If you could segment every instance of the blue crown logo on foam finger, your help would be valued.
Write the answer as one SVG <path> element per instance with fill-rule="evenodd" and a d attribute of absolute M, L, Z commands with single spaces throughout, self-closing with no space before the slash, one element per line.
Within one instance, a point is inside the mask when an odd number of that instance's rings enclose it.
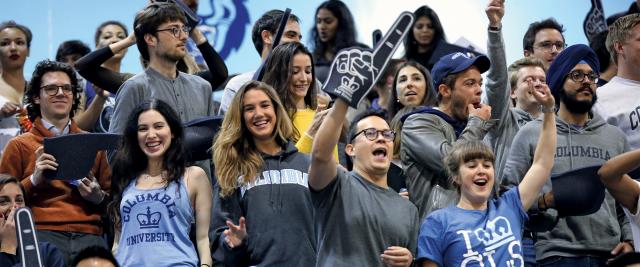
<path fill-rule="evenodd" d="M 160 212 L 153 212 L 153 214 L 150 210 L 150 207 L 147 207 L 147 211 L 146 214 L 142 213 L 143 214 L 137 214 L 137 221 L 138 221 L 140 225 L 140 229 L 157 228 L 159 227 L 159 225 L 161 218 L 162 217 Z"/>
<path fill-rule="evenodd" d="M 515 240 L 509 221 L 504 217 L 500 216 L 493 220 L 489 221 L 486 225 L 486 230 L 481 228 L 475 230 L 475 234 L 478 239 L 485 245 L 487 251 L 492 250 L 509 242 Z"/>

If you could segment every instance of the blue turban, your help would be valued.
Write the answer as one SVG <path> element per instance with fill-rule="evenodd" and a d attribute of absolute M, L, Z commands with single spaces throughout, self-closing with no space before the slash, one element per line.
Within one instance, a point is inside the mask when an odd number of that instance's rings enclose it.
<path fill-rule="evenodd" d="M 596 54 L 589 46 L 582 44 L 577 44 L 568 47 L 561 52 L 553 61 L 548 70 L 546 79 L 550 89 L 557 102 L 558 93 L 563 89 L 564 79 L 569 72 L 580 62 L 588 64 L 596 74 L 599 74 L 599 62 Z"/>

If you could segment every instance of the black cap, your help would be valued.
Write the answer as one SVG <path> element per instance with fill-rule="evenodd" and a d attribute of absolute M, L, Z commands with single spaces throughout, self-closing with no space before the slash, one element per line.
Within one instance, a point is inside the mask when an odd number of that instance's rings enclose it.
<path fill-rule="evenodd" d="M 573 216 L 581 216 L 591 214 L 599 210 L 605 197 L 605 188 L 599 178 L 598 171 L 602 165 L 597 165 L 573 170 L 557 175 L 551 177 L 555 209 L 557 210 L 560 217 Z"/>
<path fill-rule="evenodd" d="M 217 133 L 221 125 L 224 116 L 215 116 L 213 117 L 205 117 L 188 122 L 184 124 L 184 146 L 187 157 L 187 161 L 191 162 L 204 160 L 212 158 L 211 150 L 213 142 L 213 139 Z"/>
<path fill-rule="evenodd" d="M 71 134 L 55 137 L 45 138 L 43 144 L 45 153 L 52 155 L 56 160 L 58 167 L 56 171 L 46 170 L 43 173 L 45 178 L 50 179 L 73 180 L 84 178 L 88 175 L 95 161 L 96 157 L 98 151 L 116 149 L 120 143 L 121 135 L 108 133 L 84 133 L 80 134 Z"/>

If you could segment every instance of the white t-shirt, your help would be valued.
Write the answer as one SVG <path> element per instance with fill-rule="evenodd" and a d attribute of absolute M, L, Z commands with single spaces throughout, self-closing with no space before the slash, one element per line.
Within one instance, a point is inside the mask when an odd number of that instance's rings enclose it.
<path fill-rule="evenodd" d="M 616 76 L 603 86 L 597 89 L 597 93 L 598 99 L 594 107 L 594 111 L 602 116 L 606 122 L 619 128 L 623 131 L 626 136 L 632 150 L 640 149 L 640 81 L 636 81 L 622 78 Z"/>
<path fill-rule="evenodd" d="M 640 252 L 640 198 L 638 198 L 638 207 L 635 214 L 631 214 L 631 213 L 628 209 L 623 207 L 623 209 L 628 218 L 629 219 L 633 237 L 635 250 L 636 252 Z M 639 187 L 640 187 L 640 182 L 634 180 Z"/>
<path fill-rule="evenodd" d="M 247 82 L 251 80 L 255 72 L 254 71 L 243 73 L 238 75 L 229 80 L 225 87 L 220 103 L 220 108 L 218 112 L 219 115 L 223 115 L 228 109 L 237 91 Z"/>

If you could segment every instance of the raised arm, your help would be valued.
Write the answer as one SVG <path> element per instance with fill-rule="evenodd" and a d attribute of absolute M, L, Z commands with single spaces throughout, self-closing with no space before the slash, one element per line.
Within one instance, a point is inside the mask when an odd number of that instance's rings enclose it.
<path fill-rule="evenodd" d="M 94 51 L 84 56 L 75 63 L 75 67 L 78 71 L 79 74 L 93 84 L 112 93 L 116 93 L 124 81 L 126 76 L 121 73 L 115 72 L 101 66 L 101 65 L 117 53 L 126 48 L 135 44 L 136 44 L 135 35 L 132 33 L 126 38 L 120 41 L 113 43 L 108 46 Z"/>
<path fill-rule="evenodd" d="M 601 180 L 611 194 L 621 205 L 629 210 L 634 215 L 637 211 L 637 206 L 638 198 L 640 195 L 640 188 L 632 178 L 626 174 L 639 167 L 640 167 L 640 149 L 621 154 L 609 160 L 602 166 L 598 172 Z"/>
<path fill-rule="evenodd" d="M 346 119 L 346 113 L 349 105 L 342 99 L 337 99 L 333 107 L 328 112 L 321 126 L 318 130 L 315 137 L 312 150 L 311 159 L 311 164 L 309 168 L 309 185 L 314 190 L 322 190 L 335 179 L 337 172 L 337 164 L 333 157 L 333 148 L 337 145 L 340 135 L 340 130 Z"/>
<path fill-rule="evenodd" d="M 495 119 L 499 119 L 497 127 L 493 128 L 493 132 L 500 133 L 501 127 L 504 123 L 511 107 L 510 98 L 510 86 L 508 80 L 508 76 L 504 41 L 502 37 L 501 26 L 501 22 L 504 15 L 504 3 L 500 0 L 490 0 L 488 6 L 485 11 L 489 20 L 488 38 L 487 45 L 487 54 L 491 63 L 491 67 L 488 71 L 485 90 L 486 89 L 487 104 L 492 107 L 492 114 L 491 118 Z"/>
<path fill-rule="evenodd" d="M 557 137 L 555 119 L 555 102 L 547 85 L 545 84 L 537 84 L 532 92 L 537 101 L 543 106 L 544 117 L 542 127 L 535 151 L 532 164 L 526 173 L 522 181 L 518 186 L 521 201 L 525 210 L 528 210 L 537 199 L 539 192 L 550 176 L 555 158 L 554 157 L 557 141 Z"/>
<path fill-rule="evenodd" d="M 191 32 L 191 37 L 194 41 L 202 54 L 203 58 L 209 69 L 201 74 L 198 74 L 204 77 L 211 85 L 213 90 L 217 89 L 221 84 L 223 84 L 228 77 L 228 70 L 223 59 L 208 42 L 205 36 L 195 27 Z"/>

